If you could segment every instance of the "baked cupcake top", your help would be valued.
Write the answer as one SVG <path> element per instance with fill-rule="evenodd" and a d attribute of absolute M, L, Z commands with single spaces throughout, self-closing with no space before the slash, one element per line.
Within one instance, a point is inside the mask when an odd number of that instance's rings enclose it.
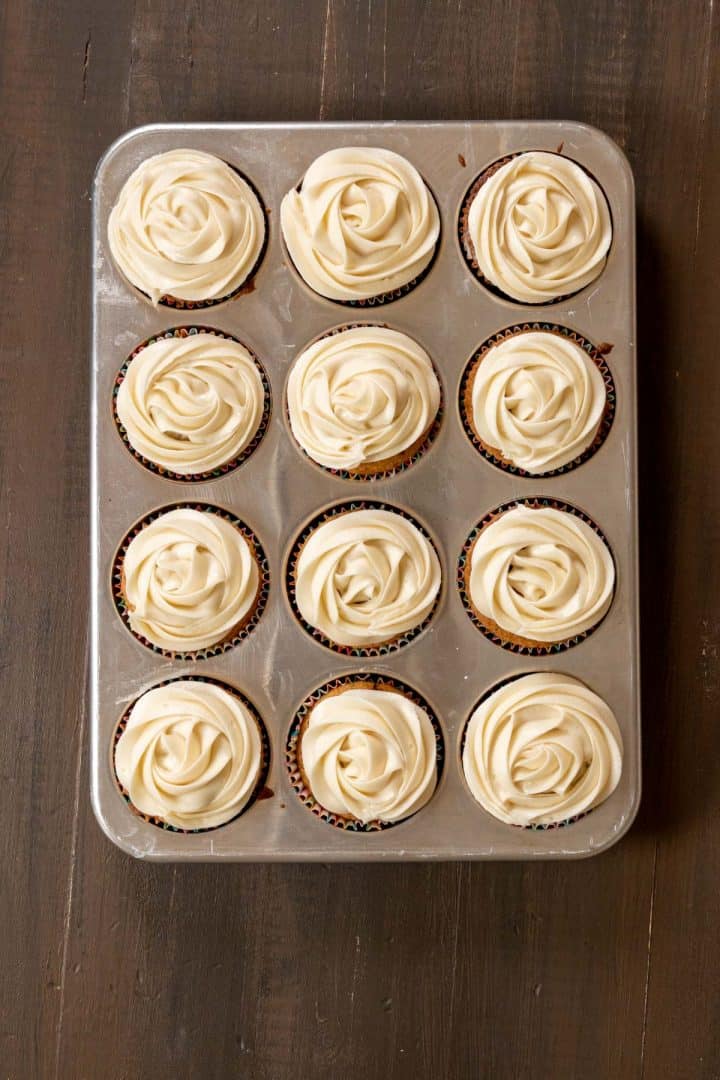
<path fill-rule="evenodd" d="M 476 364 L 471 383 L 471 425 L 481 442 L 503 459 L 531 474 L 553 471 L 573 461 L 593 443 L 606 408 L 606 392 L 603 378 L 596 364 L 579 345 L 565 337 L 549 331 L 530 331 L 513 335 L 492 346 Z"/>
<path fill-rule="evenodd" d="M 521 826 L 558 824 L 587 811 L 604 801 L 615 789 L 621 776 L 623 747 L 618 723 L 606 702 L 576 679 L 555 673 L 535 673 L 515 679 L 491 693 L 473 712 L 467 728 L 463 753 L 463 769 L 472 794 L 489 813 L 507 823 Z"/>
<path fill-rule="evenodd" d="M 208 472 L 237 458 L 253 439 L 263 417 L 265 392 L 257 364 L 245 346 L 234 340 L 214 334 L 203 332 L 182 337 L 162 337 L 142 348 L 130 362 L 116 397 L 117 416 L 133 449 L 150 461 L 175 473 L 190 475 Z"/>
<path fill-rule="evenodd" d="M 371 821 L 396 822 L 414 813 L 427 803 L 435 789 L 437 781 L 437 757 L 435 731 L 427 712 L 398 692 L 359 686 L 323 696 L 310 713 L 300 736 L 300 755 L 302 771 L 313 796 L 327 811 L 367 823 Z"/>
<path fill-rule="evenodd" d="M 576 292 L 597 278 L 604 268 L 612 237 L 611 218 L 606 198 L 599 186 L 578 164 L 558 154 L 533 151 L 517 155 L 496 170 L 481 183 L 470 205 L 467 223 L 467 232 L 479 270 L 489 282 L 509 297 L 525 303 L 547 303 Z"/>
<path fill-rule="evenodd" d="M 207 829 L 222 825 L 240 813 L 252 796 L 262 768 L 262 744 L 257 722 L 239 698 L 215 684 L 190 680 L 178 680 L 150 690 L 139 698 L 129 713 L 126 726 L 115 746 L 115 766 L 118 779 L 136 810 L 184 830 Z"/>
<path fill-rule="evenodd" d="M 127 604 L 130 626 L 133 631 L 160 648 L 176 652 L 196 651 L 218 643 L 230 637 L 251 613 L 258 595 L 260 576 L 256 558 L 247 540 L 236 527 L 215 512 L 180 508 L 165 513 L 141 529 L 129 544 L 122 561 L 122 590 Z"/>
<path fill-rule="evenodd" d="M 140 164 L 124 185 L 109 217 L 108 236 L 113 259 L 129 281 L 157 303 L 164 297 L 185 301 L 203 302 L 225 298 L 238 289 L 254 270 L 265 241 L 265 216 L 259 200 L 247 182 L 220 158 L 197 150 L 177 149 L 151 157 Z"/>
<path fill-rule="evenodd" d="M 331 642 L 341 645 L 367 647 L 388 642 L 421 625 L 433 610 L 441 585 L 440 563 L 433 546 L 416 525 L 398 513 L 374 508 L 339 513 L 316 527 L 302 546 L 295 568 L 294 593 L 298 610 L 305 621 L 322 632 Z"/>
<path fill-rule="evenodd" d="M 312 344 L 299 355 L 290 372 L 287 394 L 289 419 L 293 433 L 299 444 L 314 461 L 328 468 L 350 470 L 390 461 L 416 446 L 432 425 L 439 409 L 441 396 L 439 383 L 428 354 L 407 335 L 381 326 L 364 326 L 347 329 L 324 337 Z"/>
<path fill-rule="evenodd" d="M 480 618 L 496 625 L 499 631 L 530 642 L 557 643 L 588 631 L 602 619 L 611 605 L 615 583 L 615 568 L 609 549 L 593 528 L 575 514 L 550 507 L 533 508 L 520 504 L 503 512 L 480 531 L 471 550 L 467 583 L 470 599 Z"/>
<path fill-rule="evenodd" d="M 402 156 L 380 147 L 345 147 L 329 151 L 316 158 L 303 177 L 300 189 L 288 191 L 281 203 L 281 226 L 286 245 L 295 266 L 308 285 L 322 296 L 342 302 L 363 300 L 389 293 L 415 280 L 431 262 L 440 232 L 440 217 L 433 198 L 416 168 Z"/>

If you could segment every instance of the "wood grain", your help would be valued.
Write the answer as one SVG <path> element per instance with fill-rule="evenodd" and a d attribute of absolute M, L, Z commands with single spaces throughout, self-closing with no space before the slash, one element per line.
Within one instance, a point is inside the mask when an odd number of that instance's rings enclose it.
<path fill-rule="evenodd" d="M 0 890 L 4 927 L 1 948 L 0 1075 L 13 1078 L 284 1077 L 563 1078 L 711 1078 L 720 1076 L 720 851 L 716 838 L 720 800 L 717 724 L 720 701 L 720 499 L 718 489 L 720 390 L 717 343 L 720 141 L 720 28 L 711 3 L 498 1 L 452 4 L 406 0 L 129 4 L 70 1 L 3 5 L 0 44 L 0 349 L 0 622 L 4 712 L 0 726 L 0 795 L 6 846 Z M 168 867 L 133 864 L 105 841 L 91 817 L 85 744 L 89 189 L 95 162 L 108 143 L 129 126 L 156 120 L 493 118 L 498 117 L 578 118 L 603 128 L 623 146 L 636 172 L 639 216 L 639 257 L 645 798 L 639 822 L 619 847 L 592 861 L 568 865 Z"/>

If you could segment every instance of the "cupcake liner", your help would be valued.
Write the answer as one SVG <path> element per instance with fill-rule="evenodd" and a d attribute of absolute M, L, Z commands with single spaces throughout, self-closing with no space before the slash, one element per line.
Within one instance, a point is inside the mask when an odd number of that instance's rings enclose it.
<path fill-rule="evenodd" d="M 205 482 L 220 478 L 235 470 L 249 458 L 261 442 L 267 430 L 272 410 L 271 388 L 265 369 L 252 349 L 239 339 L 230 334 L 211 327 L 190 325 L 172 328 L 148 338 L 137 346 L 124 362 L 114 382 L 112 394 L 112 411 L 114 423 L 125 448 L 144 468 L 165 479 L 185 483 Z M 209 471 L 191 474 L 174 472 L 148 459 L 132 446 L 117 413 L 117 398 L 120 387 L 134 358 L 145 348 L 159 340 L 192 336 L 200 333 L 208 334 L 237 343 L 247 350 L 254 362 L 262 382 L 264 394 L 262 416 L 256 433 L 241 453 L 225 464 Z"/>
<path fill-rule="evenodd" d="M 297 564 L 303 546 L 313 532 L 323 523 L 343 514 L 354 511 L 376 509 L 395 513 L 412 523 L 430 543 L 440 559 L 435 542 L 425 528 L 413 515 L 394 505 L 374 500 L 361 499 L 337 504 L 322 512 L 311 520 L 294 540 L 287 560 L 285 578 L 286 593 L 295 618 L 308 635 L 325 647 L 340 655 L 356 658 L 373 658 L 385 656 L 396 651 L 413 641 L 432 621 L 444 591 L 444 580 L 432 609 L 422 622 L 404 633 L 386 641 L 363 647 L 338 644 L 304 619 L 297 606 L 295 594 L 295 579 Z"/>
<path fill-rule="evenodd" d="M 435 714 L 421 694 L 405 683 L 393 677 L 375 673 L 356 673 L 337 677 L 316 688 L 301 704 L 294 717 L 287 738 L 285 754 L 286 765 L 291 786 L 302 803 L 319 819 L 335 827 L 351 833 L 370 833 L 384 831 L 410 819 L 414 814 L 395 822 L 387 822 L 376 819 L 367 823 L 329 811 L 316 800 L 305 779 L 299 755 L 300 737 L 313 708 L 326 694 L 359 685 L 376 689 L 394 691 L 406 697 L 426 712 L 433 726 L 436 741 L 437 773 L 436 792 L 441 779 L 445 758 L 444 740 L 439 722 Z M 420 813 L 424 807 L 414 813 Z"/>
<path fill-rule="evenodd" d="M 441 428 L 445 410 L 445 399 L 443 383 L 435 363 L 430 358 L 440 389 L 440 402 L 433 422 L 418 440 L 401 453 L 383 461 L 360 466 L 356 469 L 338 469 L 322 465 L 314 460 L 300 444 L 293 434 L 290 422 L 287 400 L 287 390 L 285 393 L 284 412 L 288 430 L 293 442 L 304 458 L 313 466 L 339 479 L 366 482 L 389 479 L 406 471 L 419 460 L 429 450 Z M 302 351 L 319 341 L 336 335 L 348 330 L 370 327 L 393 329 L 384 323 L 358 323 L 354 322 L 340 325 L 316 337 L 304 347 Z"/>
<path fill-rule="evenodd" d="M 212 832 L 231 824 L 248 811 L 257 800 L 263 797 L 269 772 L 271 751 L 269 736 L 259 712 L 251 701 L 237 689 L 222 680 L 213 677 L 200 675 L 184 675 L 166 679 L 148 689 L 157 689 L 178 681 L 190 681 L 216 685 L 238 699 L 248 711 L 256 723 L 261 738 L 261 764 L 257 782 L 249 799 L 240 812 L 223 824 L 207 828 L 183 829 L 168 823 L 162 818 L 145 814 L 135 807 L 128 792 L 121 783 L 117 775 L 115 764 L 115 750 L 118 742 L 127 725 L 130 712 L 142 694 L 127 706 L 116 726 L 113 734 L 110 751 L 112 776 L 119 792 L 134 815 L 146 822 L 165 831 L 186 835 Z"/>
<path fill-rule="evenodd" d="M 146 515 L 136 523 L 123 539 L 113 560 L 111 575 L 111 590 L 115 607 L 126 628 L 135 639 L 153 652 L 174 660 L 193 661 L 206 659 L 225 653 L 239 644 L 255 629 L 265 609 L 270 588 L 270 575 L 268 559 L 257 537 L 247 524 L 225 509 L 200 502 L 185 501 L 167 505 Z M 200 650 L 190 651 L 177 651 L 165 649 L 151 642 L 134 630 L 130 624 L 129 612 L 123 590 L 123 560 L 129 544 L 142 529 L 171 511 L 177 509 L 189 509 L 215 514 L 229 522 L 239 531 L 250 546 L 259 569 L 259 586 L 253 607 L 237 628 L 224 640 Z"/>
<path fill-rule="evenodd" d="M 611 347 L 603 351 L 577 332 L 561 325 L 539 321 L 518 323 L 499 331 L 485 341 L 473 354 L 464 369 L 459 388 L 458 401 L 461 421 L 466 434 L 477 451 L 494 466 L 515 476 L 537 480 L 565 474 L 580 466 L 598 451 L 607 437 L 614 421 L 616 406 L 616 391 L 613 376 L 604 357 Z M 472 423 L 472 391 L 475 375 L 480 364 L 494 346 L 515 336 L 536 331 L 552 333 L 574 342 L 590 357 L 602 375 L 606 394 L 605 408 L 594 440 L 588 448 L 570 462 L 556 469 L 541 473 L 531 473 L 507 461 L 479 438 Z"/>
<path fill-rule="evenodd" d="M 542 643 L 516 637 L 486 623 L 473 605 L 467 587 L 467 576 L 472 548 L 481 531 L 505 512 L 519 506 L 526 506 L 533 509 L 550 508 L 566 512 L 578 518 L 593 529 L 603 542 L 610 553 L 615 568 L 617 585 L 617 566 L 610 546 L 602 530 L 588 515 L 576 507 L 557 499 L 541 497 L 515 498 L 490 511 L 473 529 L 466 540 L 458 560 L 457 573 L 457 586 L 464 609 L 475 626 L 492 643 L 519 655 L 530 656 L 546 656 L 563 652 L 581 643 L 597 630 L 612 607 L 612 600 L 609 609 L 596 624 L 585 631 L 558 642 Z"/>

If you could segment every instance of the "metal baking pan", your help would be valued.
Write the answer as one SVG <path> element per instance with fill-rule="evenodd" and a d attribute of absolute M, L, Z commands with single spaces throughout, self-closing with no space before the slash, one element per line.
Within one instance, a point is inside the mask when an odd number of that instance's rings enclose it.
<path fill-rule="evenodd" d="M 640 797 L 640 746 L 637 549 L 634 188 L 629 164 L 614 142 L 595 129 L 573 122 L 388 123 L 155 125 L 131 131 L 113 144 L 97 166 L 93 202 L 91 780 L 93 808 L 104 831 L 119 846 L 136 857 L 168 861 L 303 860 L 340 861 L 575 858 L 602 851 L 622 836 L 633 820 Z M 279 202 L 317 155 L 335 146 L 380 145 L 404 154 L 417 166 L 437 199 L 443 221 L 440 248 L 431 271 L 411 293 L 379 308 L 347 309 L 309 292 L 287 260 L 279 230 Z M 254 183 L 268 211 L 269 244 L 253 290 L 217 306 L 190 312 L 153 306 L 128 285 L 110 259 L 106 229 L 109 212 L 129 172 L 151 154 L 186 146 L 208 151 L 237 166 Z M 571 825 L 543 830 L 516 829 L 492 818 L 474 801 L 465 784 L 459 757 L 462 733 L 470 712 L 487 689 L 511 675 L 553 669 L 585 680 L 614 709 L 625 743 L 621 784 L 605 803 Z M 430 450 L 406 472 L 370 483 L 333 476 L 305 459 L 289 434 L 283 406 L 285 380 L 294 357 L 307 342 L 334 326 L 379 320 L 418 339 L 430 353 L 441 376 L 446 406 L 441 429 Z M 445 762 L 437 792 L 426 807 L 405 822 L 373 834 L 337 829 L 308 812 L 291 787 L 285 761 L 285 745 L 296 710 L 314 688 L 341 673 L 380 672 L 408 683 L 429 701 L 444 734 Z M 227 508 L 248 523 L 264 545 L 272 575 L 267 605 L 257 628 L 241 645 L 207 660 L 183 663 L 151 652 L 131 635 L 114 609 L 110 570 L 118 544 L 137 520 L 157 508 L 181 501 L 205 502 Z M 110 748 L 119 717 L 140 693 L 165 679 L 189 674 L 214 676 L 241 689 L 258 708 L 269 734 L 271 757 L 267 784 L 273 796 L 259 800 L 241 817 L 211 832 L 183 834 L 157 827 L 134 814 L 115 785 Z M 337 656 L 302 630 L 290 610 L 283 583 L 286 558 L 301 524 L 328 505 L 353 498 L 377 499 L 407 509 L 425 525 L 439 545 L 444 577 L 443 597 L 431 624 L 404 648 L 373 660 Z M 544 496 L 573 504 L 589 514 L 605 533 L 616 560 L 617 584 L 613 607 L 598 629 L 574 648 L 547 656 L 515 655 L 481 635 L 464 610 L 455 583 L 458 556 L 471 529 L 490 510 L 517 497 Z M 240 338 L 259 356 L 271 383 L 273 409 L 267 433 L 255 453 L 235 471 L 207 483 L 179 483 L 146 471 L 127 451 L 114 426 L 111 404 L 115 376 L 135 346 L 159 332 L 180 325 L 211 326 Z M 618 394 L 614 422 L 605 443 L 591 459 L 567 474 L 541 479 L 519 477 L 493 466 L 474 450 L 461 425 L 457 401 L 462 371 L 476 347 L 502 328 L 526 321 L 546 321 L 570 327 L 593 342 L 613 344 L 608 360 Z M 456 219 L 471 180 L 494 160 L 521 149 L 559 150 L 587 168 L 601 184 L 610 203 L 615 233 L 606 269 L 597 280 L 569 300 L 538 309 L 496 298 L 473 277 L 460 252 Z"/>

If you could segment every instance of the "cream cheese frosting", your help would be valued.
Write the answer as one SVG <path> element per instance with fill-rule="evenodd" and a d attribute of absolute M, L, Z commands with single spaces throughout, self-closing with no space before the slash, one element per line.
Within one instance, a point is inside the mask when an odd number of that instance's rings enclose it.
<path fill-rule="evenodd" d="M 468 589 L 473 606 L 482 618 L 492 620 L 501 631 L 532 642 L 555 643 L 583 633 L 596 625 L 609 609 L 613 596 L 615 581 L 614 563 L 607 545 L 587 523 L 572 513 L 550 507 L 533 508 L 519 505 L 503 513 L 480 531 L 471 549 Z"/>
<path fill-rule="evenodd" d="M 300 749 L 302 768 L 307 784 L 320 805 L 331 812 L 367 823 L 371 821 L 396 822 L 414 813 L 427 803 L 435 789 L 437 781 L 437 755 L 434 729 L 427 712 L 400 693 L 373 688 L 357 687 L 323 697 L 313 708 L 302 733 Z"/>
<path fill-rule="evenodd" d="M 151 157 L 140 164 L 124 185 L 109 217 L 108 236 L 113 258 L 127 279 L 157 304 L 163 297 L 200 302 L 225 298 L 240 287 L 253 271 L 263 248 L 266 228 L 263 208 L 249 184 L 220 158 L 197 150 L 177 149 Z"/>
<path fill-rule="evenodd" d="M 431 262 L 440 233 L 440 218 L 434 199 L 415 167 L 403 157 L 389 150 L 369 147 L 344 147 L 325 152 L 310 165 L 298 190 L 290 190 L 281 201 L 281 226 L 286 246 L 294 264 L 306 283 L 322 296 L 339 301 L 363 300 L 396 290 L 416 279 Z"/>
<path fill-rule="evenodd" d="M 578 291 L 597 278 L 604 268 L 612 237 L 611 217 L 606 198 L 597 183 L 576 163 L 558 154 L 532 151 L 512 158 L 484 181 L 473 198 L 468 212 L 468 233 L 479 270 L 488 281 L 510 297 L 526 303 L 546 303 Z"/>
<path fill-rule="evenodd" d="M 288 412 L 292 431 L 299 444 L 314 461 L 329 468 L 350 470 L 388 460 L 408 450 L 429 430 L 437 414 L 441 397 L 439 382 L 428 354 L 406 334 L 381 326 L 364 326 L 347 329 L 324 337 L 312 344 L 299 355 L 290 373 L 287 391 Z"/>
<path fill-rule="evenodd" d="M 142 813 L 184 830 L 207 829 L 222 825 L 240 813 L 252 796 L 262 768 L 262 744 L 257 722 L 239 698 L 216 684 L 187 680 L 178 680 L 144 693 L 130 710 L 126 726 L 115 747 L 115 766 L 119 782 L 126 790 L 134 807 Z"/>
<path fill-rule="evenodd" d="M 181 508 L 169 511 L 142 528 L 129 544 L 122 561 L 122 583 L 131 629 L 158 647 L 176 652 L 200 650 L 223 641 L 242 624 L 255 604 L 259 586 L 259 568 L 251 546 L 236 527 L 215 512 Z"/>
<path fill-rule="evenodd" d="M 294 587 L 296 604 L 303 619 L 338 645 L 366 647 L 387 642 L 421 625 L 433 610 L 441 585 L 440 563 L 433 546 L 413 523 L 397 513 L 379 508 L 342 512 L 317 526 L 303 545 L 296 563 Z"/>
<path fill-rule="evenodd" d="M 573 461 L 593 443 L 606 407 L 606 392 L 603 378 L 597 366 L 581 347 L 567 338 L 548 331 L 531 331 L 513 335 L 491 347 L 478 363 L 472 377 L 472 426 L 482 442 L 512 464 L 531 474 L 553 471 Z"/>
<path fill-rule="evenodd" d="M 261 375 L 251 353 L 239 342 L 210 333 L 199 333 L 181 337 L 159 338 L 142 349 L 131 361 L 118 391 L 116 402 L 118 419 L 125 429 L 129 443 L 140 454 L 157 465 L 184 475 L 204 473 L 232 461 L 244 450 L 256 434 L 263 415 L 265 394 Z"/>
<path fill-rule="evenodd" d="M 604 801 L 615 790 L 621 775 L 623 750 L 621 733 L 610 707 L 596 694 L 573 677 L 552 673 L 536 673 L 517 678 L 491 693 L 473 712 L 466 733 L 463 755 L 464 773 L 473 796 L 488 812 L 506 823 L 523 826 L 556 824 L 587 811 Z"/>

